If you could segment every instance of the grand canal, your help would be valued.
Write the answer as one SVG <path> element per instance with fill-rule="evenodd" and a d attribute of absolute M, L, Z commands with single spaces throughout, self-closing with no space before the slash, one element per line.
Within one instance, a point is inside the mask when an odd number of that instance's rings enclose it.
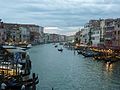
<path fill-rule="evenodd" d="M 96 61 L 90 58 L 85 58 L 81 55 L 74 54 L 74 52 L 65 48 L 63 52 L 58 52 L 54 45 L 50 44 L 48 44 L 44 45 L 35 46 L 30 50 L 29 50 L 33 66 L 33 72 L 38 73 L 40 82 L 39 83 L 37 86 L 37 90 L 52 90 L 53 87 L 54 89 L 55 90 L 120 90 L 120 62 L 119 62 L 112 64 L 109 66 L 105 63 L 100 61 Z M 58 46 L 61 47 L 63 46 Z"/>

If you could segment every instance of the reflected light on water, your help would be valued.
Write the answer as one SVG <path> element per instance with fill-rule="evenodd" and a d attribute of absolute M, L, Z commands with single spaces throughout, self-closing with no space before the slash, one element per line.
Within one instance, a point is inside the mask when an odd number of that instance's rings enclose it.
<path fill-rule="evenodd" d="M 106 63 L 105 64 L 103 60 L 97 60 L 93 61 L 92 58 L 85 58 L 81 55 L 74 55 L 73 51 L 70 50 L 66 48 L 64 48 L 64 52 L 60 53 L 58 52 L 57 48 L 53 47 L 55 46 L 51 44 L 46 44 L 44 45 L 36 46 L 31 49 L 30 52 L 31 58 L 33 65 L 32 71 L 38 73 L 40 82 L 37 86 L 38 90 L 52 90 L 52 86 L 54 89 L 55 90 L 95 90 L 112 90 L 110 89 L 116 90 L 120 90 L 119 87 L 120 89 L 120 62 L 116 63 L 110 63 L 112 62 Z"/>
<path fill-rule="evenodd" d="M 106 65 L 106 71 L 108 72 L 112 72 L 113 70 L 113 64 L 109 62 L 107 62 Z"/>

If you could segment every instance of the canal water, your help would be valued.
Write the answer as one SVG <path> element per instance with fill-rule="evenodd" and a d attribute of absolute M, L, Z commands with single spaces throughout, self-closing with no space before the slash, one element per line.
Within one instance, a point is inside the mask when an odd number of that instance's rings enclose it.
<path fill-rule="evenodd" d="M 40 82 L 39 83 L 37 86 L 37 90 L 52 90 L 52 88 L 55 90 L 120 90 L 120 62 L 115 63 L 110 65 L 110 66 L 105 63 L 100 61 L 96 61 L 91 58 L 85 58 L 81 55 L 77 55 L 77 53 L 74 54 L 74 51 L 63 48 L 64 50 L 63 52 L 59 52 L 52 44 L 46 44 L 44 45 L 35 46 L 30 50 L 29 50 L 32 62 L 32 71 L 36 73 L 38 73 Z M 58 48 L 59 48 L 63 47 L 59 45 Z"/>

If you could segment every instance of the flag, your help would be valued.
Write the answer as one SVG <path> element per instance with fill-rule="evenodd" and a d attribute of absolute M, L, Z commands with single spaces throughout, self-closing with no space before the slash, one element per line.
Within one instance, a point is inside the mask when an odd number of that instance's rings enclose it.
<path fill-rule="evenodd" d="M 14 53 L 14 62 L 16 63 L 17 62 L 21 62 L 21 56 L 19 52 L 15 52 L 17 53 Z"/>

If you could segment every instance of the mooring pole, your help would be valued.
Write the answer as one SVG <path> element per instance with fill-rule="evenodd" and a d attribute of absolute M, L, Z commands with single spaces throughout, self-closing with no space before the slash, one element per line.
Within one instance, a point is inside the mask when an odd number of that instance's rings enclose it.
<path fill-rule="evenodd" d="M 54 90 L 53 87 L 52 90 Z"/>
<path fill-rule="evenodd" d="M 35 73 L 32 74 L 33 79 L 33 83 L 32 90 L 36 90 L 35 78 Z"/>

